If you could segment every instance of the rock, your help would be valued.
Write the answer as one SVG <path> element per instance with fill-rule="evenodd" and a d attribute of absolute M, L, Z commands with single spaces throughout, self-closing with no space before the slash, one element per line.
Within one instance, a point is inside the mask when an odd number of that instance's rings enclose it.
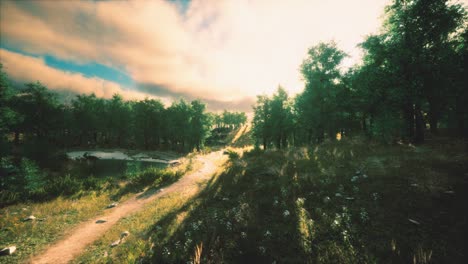
<path fill-rule="evenodd" d="M 114 202 L 110 204 L 107 206 L 107 209 L 113 208 L 117 206 L 119 204 L 116 202 Z"/>
<path fill-rule="evenodd" d="M 16 250 L 16 246 L 9 246 L 11 247 L 2 248 L 4 249 L 0 250 L 0 256 L 5 256 L 13 254 Z"/>
<path fill-rule="evenodd" d="M 121 238 L 121 239 L 130 235 L 130 232 L 129 231 L 126 231 L 122 232 L 120 236 Z"/>
<path fill-rule="evenodd" d="M 95 222 L 97 224 L 105 223 L 108 221 L 106 220 L 100 219 Z"/>
<path fill-rule="evenodd" d="M 173 160 L 169 162 L 169 164 L 171 167 L 175 167 L 181 164 L 182 163 L 178 160 Z"/>
<path fill-rule="evenodd" d="M 330 202 L 331 198 L 330 200 L 330 197 L 327 196 L 323 198 L 323 202 L 326 203 Z"/>
<path fill-rule="evenodd" d="M 447 194 L 455 194 L 455 192 L 450 190 L 448 190 L 443 193 Z"/>
<path fill-rule="evenodd" d="M 344 199 L 349 200 L 354 200 L 356 198 L 352 197 L 347 197 Z"/>
<path fill-rule="evenodd" d="M 108 253 L 109 252 L 105 251 L 103 256 L 104 258 L 108 257 Z"/>
<path fill-rule="evenodd" d="M 31 215 L 28 217 L 23 219 L 23 221 L 26 221 L 24 222 L 28 221 L 32 221 L 36 219 L 36 217 L 32 215 Z"/>
<path fill-rule="evenodd" d="M 407 219 L 412 223 L 418 225 L 419 225 L 421 224 L 417 221 L 412 219 Z"/>
<path fill-rule="evenodd" d="M 119 239 L 110 244 L 111 247 L 114 247 L 120 244 L 121 242 L 121 240 Z"/>

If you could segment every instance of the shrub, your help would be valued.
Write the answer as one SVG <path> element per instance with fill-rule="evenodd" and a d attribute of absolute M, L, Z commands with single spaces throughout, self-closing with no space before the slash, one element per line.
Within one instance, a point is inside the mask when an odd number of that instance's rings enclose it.
<path fill-rule="evenodd" d="M 45 187 L 47 183 L 45 176 L 39 169 L 36 164 L 32 161 L 27 159 L 22 159 L 20 166 L 20 176 L 24 178 L 25 182 L 24 189 L 30 196 L 34 197 L 43 195 L 45 192 Z"/>
<path fill-rule="evenodd" d="M 70 174 L 68 174 L 63 177 L 53 178 L 55 179 L 50 180 L 50 181 L 47 187 L 47 193 L 51 194 L 52 195 L 70 195 L 74 194 L 78 192 L 83 188 L 83 184 L 80 180 L 70 176 Z"/>

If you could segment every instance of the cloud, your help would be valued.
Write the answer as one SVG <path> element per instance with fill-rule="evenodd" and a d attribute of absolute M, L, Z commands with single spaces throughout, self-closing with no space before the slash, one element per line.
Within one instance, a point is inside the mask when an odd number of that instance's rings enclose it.
<path fill-rule="evenodd" d="M 28 56 L 8 51 L 4 49 L 0 49 L 0 63 L 2 63 L 5 71 L 14 81 L 21 82 L 34 82 L 39 81 L 44 84 L 50 89 L 60 91 L 70 91 L 79 94 L 88 94 L 95 93 L 97 97 L 110 98 L 115 94 L 121 94 L 125 99 L 132 100 L 140 100 L 146 98 L 156 98 L 166 103 L 170 103 L 168 99 L 150 95 L 141 92 L 125 89 L 116 83 L 94 77 L 89 78 L 80 74 L 62 71 L 47 66 L 42 59 Z"/>
<path fill-rule="evenodd" d="M 148 92 L 155 94 L 164 90 L 168 93 L 215 102 L 251 102 L 257 94 L 272 93 L 280 84 L 294 94 L 303 88 L 298 69 L 309 47 L 321 41 L 336 40 L 339 46 L 355 58 L 359 56 L 355 46 L 366 35 L 378 29 L 381 23 L 379 19 L 387 0 L 358 0 L 352 1 L 332 0 L 328 1 L 316 0 L 277 1 L 273 0 L 222 0 L 216 1 L 192 0 L 183 14 L 175 3 L 164 1 L 25 1 L 14 2 L 2 1 L 0 11 L 0 33 L 4 42 L 32 54 L 42 55 L 47 54 L 78 63 L 96 62 L 123 70 L 129 74 L 136 83 L 147 85 Z"/>

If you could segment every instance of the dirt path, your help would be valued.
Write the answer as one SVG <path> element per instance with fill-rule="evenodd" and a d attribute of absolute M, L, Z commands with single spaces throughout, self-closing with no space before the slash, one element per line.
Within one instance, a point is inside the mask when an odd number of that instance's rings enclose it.
<path fill-rule="evenodd" d="M 123 217 L 127 216 L 143 209 L 145 205 L 161 197 L 174 192 L 196 191 L 197 188 L 194 188 L 198 182 L 208 179 L 216 172 L 218 165 L 224 158 L 221 151 L 217 151 L 197 158 L 203 164 L 202 168 L 185 176 L 175 183 L 162 190 L 149 195 L 137 194 L 132 198 L 114 208 L 107 210 L 107 212 L 95 218 L 85 222 L 79 225 L 72 231 L 70 235 L 53 245 L 41 254 L 31 258 L 29 263 L 67 263 L 72 260 L 77 256 L 90 244 L 99 238 Z M 96 221 L 102 219 L 106 220 L 106 223 L 97 224 Z"/>

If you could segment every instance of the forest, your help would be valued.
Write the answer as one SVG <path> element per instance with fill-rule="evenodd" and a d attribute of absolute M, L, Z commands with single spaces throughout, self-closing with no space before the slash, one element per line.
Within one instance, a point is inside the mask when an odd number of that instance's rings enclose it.
<path fill-rule="evenodd" d="M 190 101 L 176 99 L 168 106 L 158 99 L 128 100 L 118 94 L 106 99 L 90 94 L 77 94 L 66 100 L 46 83 L 34 82 L 19 85 L 0 67 L 0 263 L 283 263 L 466 263 L 468 255 L 465 251 L 468 213 L 466 206 L 468 182 L 468 13 L 465 5 L 446 0 L 393 0 L 385 7 L 379 31 L 364 37 L 358 46 L 363 55 L 361 60 L 348 68 L 343 65 L 348 56 L 333 39 L 312 43 L 298 68 L 304 87 L 298 94 L 292 94 L 280 84 L 274 93 L 258 95 L 251 112 L 229 111 L 209 111 L 209 103 L 201 99 Z"/>
<path fill-rule="evenodd" d="M 290 145 L 316 144 L 323 141 L 325 137 L 334 140 L 337 133 L 348 136 L 360 134 L 387 143 L 395 143 L 400 140 L 417 144 L 423 144 L 428 134 L 434 136 L 440 134 L 467 139 L 468 133 L 468 108 L 467 70 L 466 65 L 468 32 L 466 26 L 466 12 L 461 6 L 455 5 L 448 6 L 442 1 L 397 1 L 386 8 L 387 17 L 380 34 L 369 36 L 359 45 L 364 54 L 362 62 L 345 71 L 339 65 L 347 55 L 337 47 L 335 42 L 324 42 L 311 47 L 300 68 L 305 85 L 304 91 L 295 98 L 290 98 L 283 88 L 279 87 L 277 93 L 269 97 L 264 95 L 258 97 L 253 123 L 257 144 L 261 144 L 265 149 L 270 146 L 281 148 Z"/>

